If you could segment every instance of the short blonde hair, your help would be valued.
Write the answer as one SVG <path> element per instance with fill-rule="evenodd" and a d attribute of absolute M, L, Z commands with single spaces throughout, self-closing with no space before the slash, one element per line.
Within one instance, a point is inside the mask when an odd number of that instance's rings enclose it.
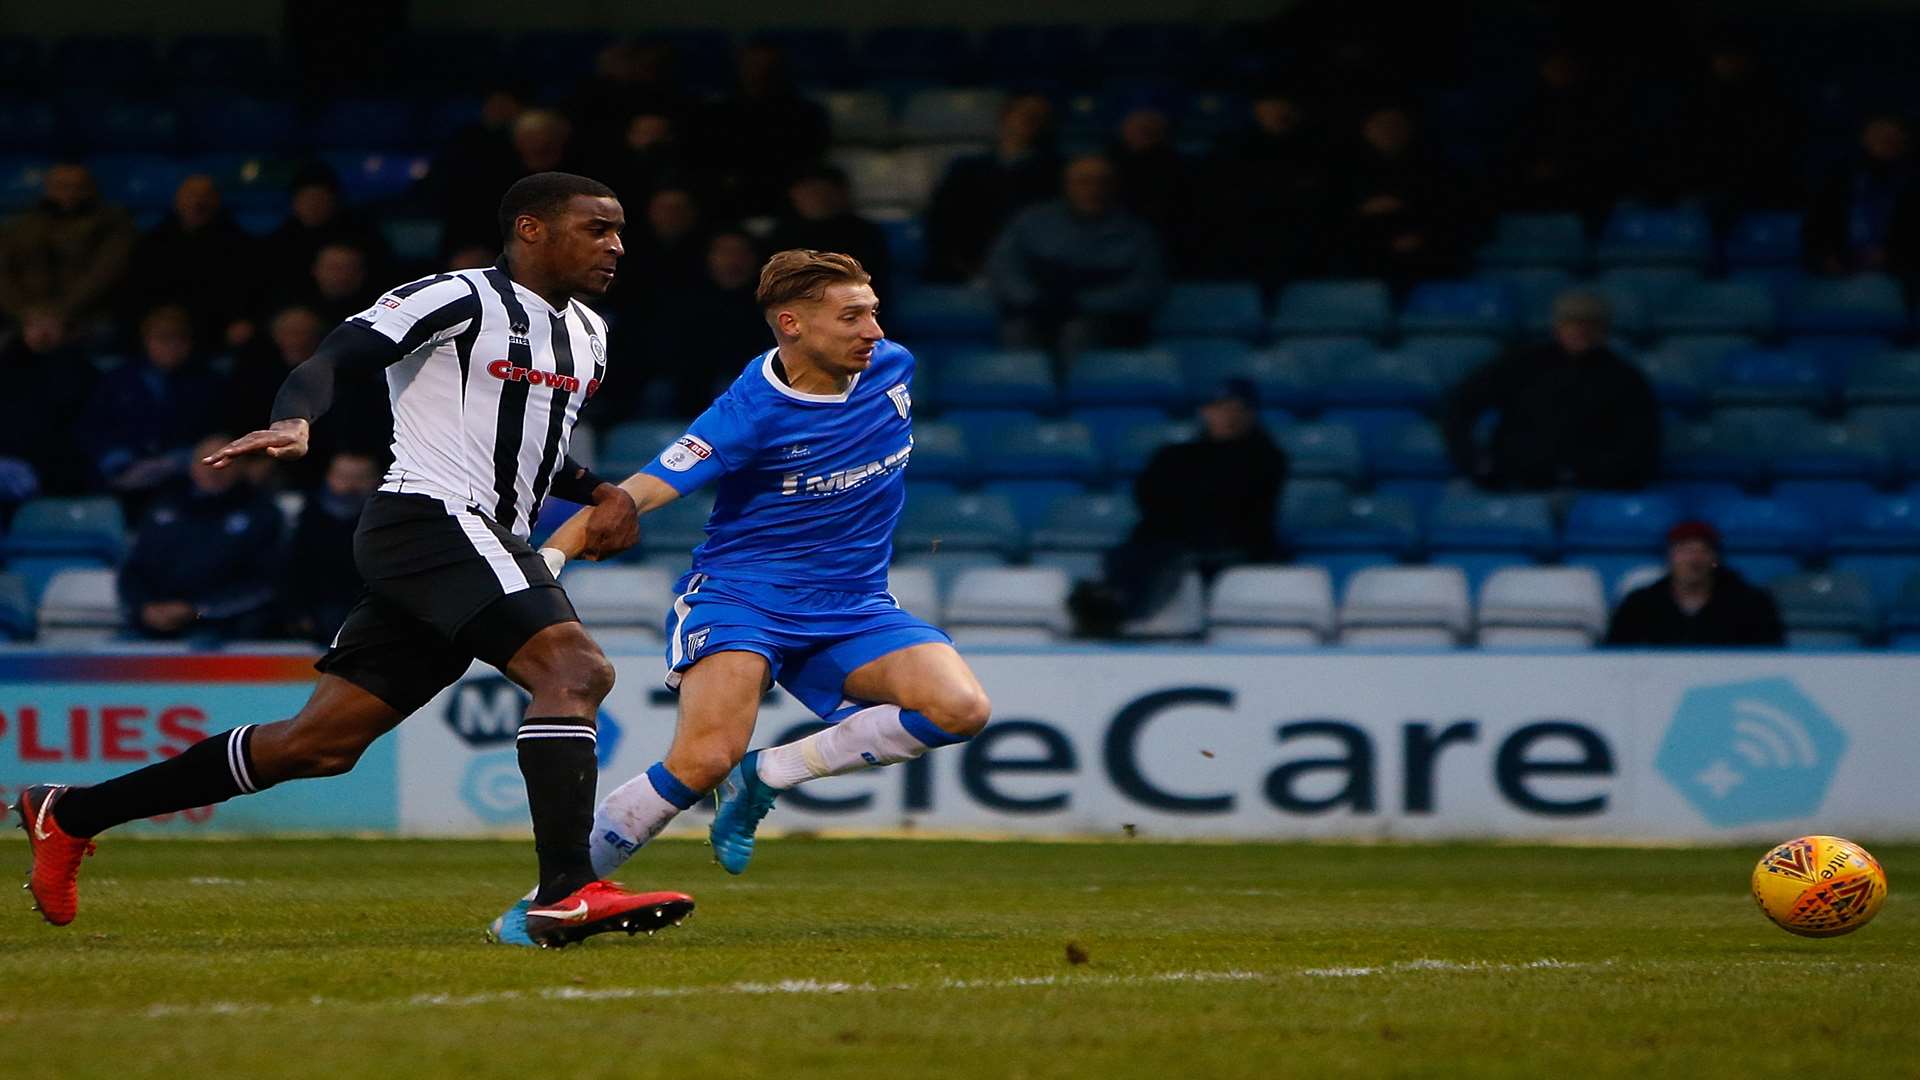
<path fill-rule="evenodd" d="M 765 311 L 800 300 L 819 301 L 827 288 L 836 284 L 867 285 L 872 279 L 856 259 L 845 254 L 802 249 L 790 249 L 774 254 L 762 268 L 756 292 L 756 301 Z"/>

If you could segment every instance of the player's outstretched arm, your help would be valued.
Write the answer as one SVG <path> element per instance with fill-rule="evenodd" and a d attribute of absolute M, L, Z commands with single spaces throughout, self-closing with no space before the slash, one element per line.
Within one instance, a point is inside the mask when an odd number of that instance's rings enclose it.
<path fill-rule="evenodd" d="M 556 574 L 567 559 L 576 558 L 595 560 L 616 554 L 633 543 L 634 538 L 614 547 L 602 539 L 597 543 L 592 521 L 608 504 L 629 503 L 636 515 L 642 515 L 678 498 L 680 494 L 666 483 L 643 473 L 637 473 L 617 485 L 604 484 L 595 489 L 596 505 L 578 512 L 561 525 L 545 543 L 541 551 Z M 605 492 L 606 502 L 600 500 Z"/>
<path fill-rule="evenodd" d="M 306 419 L 292 418 L 274 422 L 266 429 L 255 431 L 232 441 L 204 459 L 204 463 L 218 469 L 224 469 L 232 459 L 258 453 L 280 460 L 293 460 L 304 456 L 308 448 L 310 425 Z"/>

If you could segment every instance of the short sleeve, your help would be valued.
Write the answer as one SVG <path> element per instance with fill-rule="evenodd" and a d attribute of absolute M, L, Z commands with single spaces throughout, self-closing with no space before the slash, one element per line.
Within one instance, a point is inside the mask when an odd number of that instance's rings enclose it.
<path fill-rule="evenodd" d="M 737 397 L 725 394 L 693 421 L 688 430 L 645 466 L 641 471 L 666 483 L 682 494 L 695 490 L 727 473 L 744 467 L 758 450 L 757 435 L 747 409 Z"/>
<path fill-rule="evenodd" d="M 426 344 L 447 340 L 467 328 L 480 314 L 479 299 L 471 284 L 458 275 L 438 275 L 401 286 L 384 294 L 367 310 L 352 317 L 348 321 L 368 328 L 394 342 L 405 355 Z"/>

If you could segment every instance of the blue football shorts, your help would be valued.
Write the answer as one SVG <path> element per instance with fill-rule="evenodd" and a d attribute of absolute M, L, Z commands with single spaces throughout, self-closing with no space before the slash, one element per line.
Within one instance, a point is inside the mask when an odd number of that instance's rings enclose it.
<path fill-rule="evenodd" d="M 751 651 L 767 659 L 774 681 L 822 719 L 833 722 L 870 703 L 849 700 L 842 689 L 848 674 L 879 657 L 922 643 L 952 644 L 948 634 L 906 611 L 887 592 L 850 592 L 743 582 L 723 582 L 698 572 L 685 575 L 674 588 L 677 596 L 665 620 L 667 687 L 678 691 L 682 674 L 702 657 L 725 651 Z"/>

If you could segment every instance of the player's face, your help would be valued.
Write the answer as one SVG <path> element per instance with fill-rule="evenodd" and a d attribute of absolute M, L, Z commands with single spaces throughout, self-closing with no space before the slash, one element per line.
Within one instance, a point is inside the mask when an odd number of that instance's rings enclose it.
<path fill-rule="evenodd" d="M 829 287 L 818 302 L 807 304 L 798 311 L 799 346 L 821 367 L 836 374 L 849 375 L 865 370 L 871 362 L 874 347 L 885 335 L 877 319 L 878 299 L 870 285 L 838 284 Z"/>
<path fill-rule="evenodd" d="M 618 260 L 625 253 L 620 234 L 625 226 L 624 211 L 615 198 L 578 195 L 572 198 L 565 212 L 557 217 L 550 232 L 552 267 L 577 295 L 604 296 L 613 284 Z"/>

